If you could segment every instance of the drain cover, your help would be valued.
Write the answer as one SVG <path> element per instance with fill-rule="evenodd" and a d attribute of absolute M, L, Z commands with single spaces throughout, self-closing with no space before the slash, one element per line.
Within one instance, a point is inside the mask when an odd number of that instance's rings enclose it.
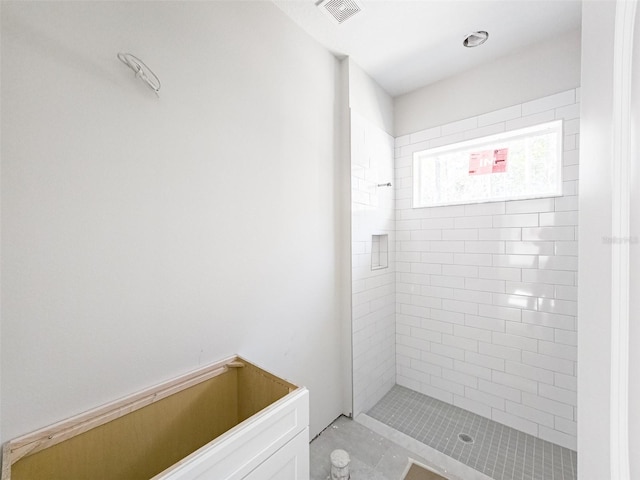
<path fill-rule="evenodd" d="M 458 436 L 459 440 L 467 444 L 471 444 L 475 441 L 473 439 L 470 435 L 463 433 L 459 433 Z"/>

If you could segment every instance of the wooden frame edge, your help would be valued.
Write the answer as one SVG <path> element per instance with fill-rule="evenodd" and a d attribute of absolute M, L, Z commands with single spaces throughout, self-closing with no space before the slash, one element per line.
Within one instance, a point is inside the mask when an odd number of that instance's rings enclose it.
<path fill-rule="evenodd" d="M 2 457 L 2 464 L 1 468 L 0 477 L 3 480 L 10 480 L 11 474 L 11 464 L 9 460 L 9 442 L 6 442 L 2 447 L 1 455 Z"/>

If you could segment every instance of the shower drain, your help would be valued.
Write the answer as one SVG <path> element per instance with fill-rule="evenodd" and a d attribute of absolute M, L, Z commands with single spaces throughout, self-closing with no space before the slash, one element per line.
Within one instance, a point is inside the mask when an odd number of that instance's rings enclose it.
<path fill-rule="evenodd" d="M 473 438 L 469 435 L 464 433 L 460 433 L 459 435 L 458 433 L 458 439 L 464 443 L 469 444 L 473 444 L 474 442 Z"/>

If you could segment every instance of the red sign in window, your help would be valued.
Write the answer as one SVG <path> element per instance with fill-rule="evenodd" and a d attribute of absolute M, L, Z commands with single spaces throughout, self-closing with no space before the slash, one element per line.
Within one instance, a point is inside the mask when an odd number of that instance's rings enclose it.
<path fill-rule="evenodd" d="M 489 150 L 471 153 L 469 163 L 469 175 L 476 175 L 506 172 L 508 153 L 508 148 L 502 148 L 504 149 Z"/>

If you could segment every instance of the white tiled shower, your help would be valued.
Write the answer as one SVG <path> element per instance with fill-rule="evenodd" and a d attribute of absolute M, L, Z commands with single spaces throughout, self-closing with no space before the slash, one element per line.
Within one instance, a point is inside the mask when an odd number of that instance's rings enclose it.
<path fill-rule="evenodd" d="M 351 115 L 352 205 L 352 287 L 354 414 L 360 413 L 369 409 L 386 394 L 395 383 L 395 326 L 396 301 L 395 246 L 394 171 L 393 162 L 394 138 L 352 110 Z M 381 249 L 386 247 L 387 267 L 380 265 L 379 257 L 386 255 Z M 386 241 L 379 241 L 384 235 Z"/>
<path fill-rule="evenodd" d="M 579 88 L 396 138 L 393 158 L 370 154 L 376 138 L 384 138 L 385 133 L 352 114 L 352 142 L 354 415 L 367 410 L 396 383 L 570 449 L 576 450 L 577 307 Z M 563 197 L 415 209 L 411 208 L 413 152 L 563 118 Z M 371 234 L 389 233 L 390 260 L 388 270 L 371 270 L 370 256 Z M 390 162 L 394 165 L 393 200 L 371 183 L 382 183 L 378 169 Z M 385 338 L 394 317 L 395 343 Z M 388 355 L 395 350 L 395 370 L 392 376 Z M 395 310 L 391 310 L 391 299 L 395 297 Z"/>

